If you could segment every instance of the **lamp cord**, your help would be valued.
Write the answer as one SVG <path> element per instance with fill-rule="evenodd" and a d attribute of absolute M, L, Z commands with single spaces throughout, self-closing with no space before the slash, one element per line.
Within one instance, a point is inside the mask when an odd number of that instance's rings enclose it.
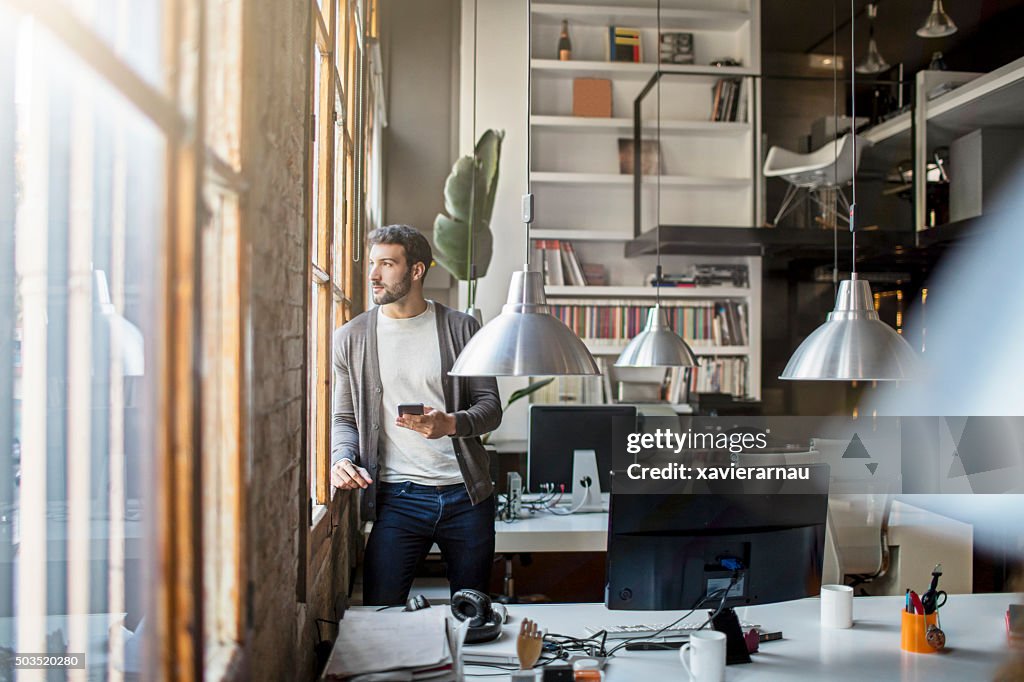
<path fill-rule="evenodd" d="M 851 14 L 850 28 L 851 38 L 850 54 L 851 58 L 850 64 L 851 72 L 851 119 L 852 153 L 851 166 L 852 170 L 851 187 L 851 201 L 849 209 L 849 223 L 851 235 L 851 279 L 856 280 L 856 237 L 855 224 L 856 202 L 857 138 L 856 129 L 855 74 L 854 62 L 855 56 L 855 0 L 850 0 Z"/>
<path fill-rule="evenodd" d="M 839 141 L 838 137 L 839 123 L 837 98 L 838 88 L 837 84 L 838 68 L 837 41 L 837 0 L 832 0 L 832 31 L 833 43 L 832 48 L 833 70 L 833 84 L 834 150 L 834 178 L 838 179 L 838 169 Z M 833 202 L 831 209 L 833 226 L 833 252 L 834 252 L 832 277 L 833 289 L 833 300 L 837 296 L 838 276 L 838 224 L 836 207 Z"/>
<path fill-rule="evenodd" d="M 656 308 L 660 308 L 660 293 L 662 282 L 661 247 L 660 237 L 661 233 L 661 152 L 660 148 L 661 134 L 662 73 L 661 66 L 661 0 L 657 0 L 656 16 L 657 28 L 656 46 L 657 62 L 657 69 L 656 73 L 657 81 L 656 132 L 657 155 L 656 180 L 656 279 L 655 284 L 656 292 Z M 640 154 L 641 162 L 639 170 L 641 177 L 641 184 L 643 177 L 643 143 L 642 138 L 637 141 L 640 146 Z"/>
<path fill-rule="evenodd" d="M 524 221 L 526 228 L 526 255 L 525 262 L 529 270 L 531 252 L 530 233 L 530 227 L 533 217 L 533 205 L 531 179 L 532 148 L 531 123 L 532 101 L 532 0 L 527 0 L 527 57 L 526 64 L 527 68 L 526 131 L 526 193 L 524 197 L 524 204 L 522 208 Z"/>

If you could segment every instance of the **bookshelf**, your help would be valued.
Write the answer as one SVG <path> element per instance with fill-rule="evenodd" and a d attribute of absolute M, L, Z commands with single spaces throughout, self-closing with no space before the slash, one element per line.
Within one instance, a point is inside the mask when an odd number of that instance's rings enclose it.
<path fill-rule="evenodd" d="M 493 221 L 494 253 L 487 276 L 480 279 L 477 300 L 486 321 L 496 318 L 507 295 L 510 274 L 525 263 L 521 200 L 529 176 L 536 207 L 530 233 L 532 240 L 569 240 L 582 263 L 603 264 L 610 289 L 546 287 L 552 303 L 575 299 L 606 301 L 625 298 L 653 301 L 655 293 L 646 277 L 656 269 L 653 254 L 626 255 L 627 245 L 635 242 L 632 175 L 621 172 L 618 139 L 632 139 L 634 102 L 657 69 L 657 18 L 652 0 L 534 0 L 528 15 L 525 0 L 479 3 L 463 0 L 461 18 L 461 64 L 479 64 L 475 90 L 472 69 L 460 69 L 460 154 L 473 149 L 473 102 L 477 102 L 477 127 L 507 130 Z M 758 204 L 759 95 L 756 75 L 760 73 L 760 0 L 662 0 L 662 30 L 693 33 L 694 63 L 664 65 L 672 80 L 662 85 L 661 130 L 662 216 L 666 225 L 702 226 L 715 232 L 751 232 Z M 663 258 L 665 272 L 682 272 L 697 262 L 749 262 L 751 287 L 747 291 L 661 292 L 666 300 L 681 302 L 705 297 L 746 300 L 749 308 L 749 343 L 697 348 L 704 359 L 745 358 L 753 398 L 759 397 L 761 344 L 761 250 L 753 248 L 723 249 L 715 244 Z M 573 116 L 573 80 L 582 77 L 599 77 L 611 80 L 612 110 L 599 118 Z M 735 120 L 711 121 L 715 84 L 725 76 L 747 82 L 746 103 Z M 609 26 L 636 28 L 641 36 L 642 60 L 640 64 L 607 61 Z M 523 438 L 527 428 L 527 401 L 520 401 L 506 410 L 497 438 Z M 574 60 L 562 63 L 556 59 L 561 20 L 568 19 Z M 613 363 L 621 345 L 618 341 L 591 339 L 600 363 Z M 499 378 L 502 396 L 525 386 L 527 378 Z M 652 137 L 657 111 L 644 109 L 645 138 Z M 711 67 L 710 62 L 727 56 L 741 61 L 738 67 Z M 522 141 L 527 121 L 531 135 L 530 168 Z M 645 184 L 645 205 L 657 194 L 653 176 Z M 532 83 L 529 111 L 525 89 L 527 69 Z"/>
<path fill-rule="evenodd" d="M 566 1 L 533 3 L 531 16 L 533 100 L 530 121 L 533 143 L 530 176 L 538 207 L 531 235 L 535 242 L 569 241 L 581 264 L 599 264 L 606 270 L 607 286 L 547 283 L 546 293 L 553 310 L 574 328 L 607 371 L 659 293 L 648 283 L 655 268 L 653 256 L 623 257 L 625 244 L 633 239 L 633 176 L 620 167 L 619 140 L 633 137 L 634 102 L 658 68 L 658 16 L 649 0 Z M 661 64 L 661 70 L 673 74 L 661 83 L 660 173 L 661 219 L 665 224 L 742 228 L 758 224 L 758 91 L 755 77 L 760 72 L 760 0 L 662 0 L 661 30 L 692 33 L 694 64 Z M 715 306 L 741 306 L 745 312 L 743 342 L 711 338 L 711 333 L 683 334 L 703 363 L 741 367 L 743 391 L 737 397 L 759 399 L 761 378 L 761 257 L 713 254 L 702 256 L 662 256 L 665 273 L 685 272 L 700 263 L 742 264 L 749 272 L 749 286 L 660 287 L 661 304 L 668 310 L 691 309 L 713 318 Z M 611 80 L 612 114 L 606 118 L 573 116 L 573 80 L 579 78 L 601 78 Z M 563 399 L 587 401 L 613 390 L 602 378 L 558 380 L 541 400 Z M 629 26 L 641 34 L 641 63 L 608 61 L 609 26 Z M 744 81 L 734 120 L 712 120 L 716 84 L 725 77 Z M 644 230 L 654 228 L 658 178 L 653 174 L 643 178 Z M 641 115 L 644 139 L 655 139 L 658 116 L 656 93 L 647 94 Z M 568 21 L 574 59 L 559 62 L 553 51 L 563 19 Z M 594 333 L 592 314 L 604 320 L 630 315 L 630 322 L 613 333 Z M 739 61 L 739 66 L 712 67 L 709 62 L 726 57 Z M 633 379 L 657 381 L 657 369 L 642 371 Z"/>

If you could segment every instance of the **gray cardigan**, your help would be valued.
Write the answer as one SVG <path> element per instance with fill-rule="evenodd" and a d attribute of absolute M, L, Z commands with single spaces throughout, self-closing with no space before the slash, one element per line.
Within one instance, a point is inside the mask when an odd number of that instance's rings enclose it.
<path fill-rule="evenodd" d="M 376 338 L 378 307 L 357 316 L 335 332 L 333 343 L 334 380 L 332 434 L 332 465 L 344 457 L 366 468 L 374 482 L 366 490 L 361 503 L 362 519 L 375 519 L 376 483 L 379 472 L 378 437 L 381 431 L 382 391 Z M 455 453 L 471 500 L 475 504 L 487 499 L 494 490 L 489 474 L 488 457 L 479 437 L 497 428 L 501 421 L 502 411 L 496 380 L 489 377 L 453 377 L 448 375 L 458 355 L 479 327 L 475 318 L 434 303 L 441 356 L 442 380 L 446 412 L 455 414 L 456 434 L 452 436 Z M 415 362 L 417 349 L 409 348 L 409 362 Z"/>

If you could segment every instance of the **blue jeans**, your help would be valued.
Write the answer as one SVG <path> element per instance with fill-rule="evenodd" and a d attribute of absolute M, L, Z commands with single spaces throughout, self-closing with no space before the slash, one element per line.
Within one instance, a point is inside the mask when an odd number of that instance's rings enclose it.
<path fill-rule="evenodd" d="M 366 547 L 364 559 L 363 603 L 367 605 L 400 605 L 405 603 L 418 564 L 436 541 L 447 567 L 447 574 L 452 594 L 461 589 L 474 589 L 487 593 L 494 555 L 495 537 L 494 532 L 495 504 L 493 495 L 475 506 L 471 503 L 464 484 L 436 487 L 407 482 L 397 483 L 380 482 L 377 500 L 377 515 Z"/>

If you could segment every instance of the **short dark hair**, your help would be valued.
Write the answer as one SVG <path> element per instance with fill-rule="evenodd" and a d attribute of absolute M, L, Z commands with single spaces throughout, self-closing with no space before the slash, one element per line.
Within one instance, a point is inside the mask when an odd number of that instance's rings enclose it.
<path fill-rule="evenodd" d="M 427 239 L 416 229 L 408 225 L 400 224 L 395 224 L 375 228 L 368 236 L 368 242 L 370 246 L 377 244 L 397 244 L 404 247 L 407 261 L 410 266 L 419 261 L 424 264 L 425 269 L 429 269 L 433 260 L 431 247 Z"/>

